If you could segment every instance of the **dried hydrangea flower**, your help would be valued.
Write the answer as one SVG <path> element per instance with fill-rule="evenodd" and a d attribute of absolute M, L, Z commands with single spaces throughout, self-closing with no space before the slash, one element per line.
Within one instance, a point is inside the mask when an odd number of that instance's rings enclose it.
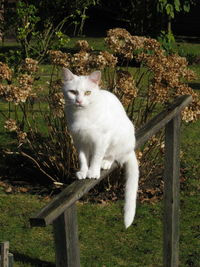
<path fill-rule="evenodd" d="M 104 51 L 97 54 L 95 54 L 91 55 L 89 59 L 91 68 L 103 70 L 106 67 L 110 67 L 114 68 L 116 66 L 117 62 L 117 57 L 116 57 L 112 54 L 106 51 Z"/>
<path fill-rule="evenodd" d="M 31 86 L 32 86 L 32 85 L 34 81 L 33 77 L 31 75 L 25 74 L 21 74 L 18 78 L 19 84 L 24 87 L 29 86 L 27 85 Z"/>
<path fill-rule="evenodd" d="M 107 36 L 105 39 L 105 41 L 109 47 L 111 49 L 115 52 L 114 53 L 121 55 L 125 58 L 130 60 L 131 59 L 133 58 L 133 49 L 134 51 L 132 44 L 132 37 L 130 33 L 124 29 L 118 28 L 114 29 L 112 29 L 107 32 Z"/>
<path fill-rule="evenodd" d="M 10 68 L 9 68 L 7 64 L 0 62 L 0 77 L 1 81 L 2 79 L 10 81 L 12 77 L 12 72 Z"/>
<path fill-rule="evenodd" d="M 127 71 L 123 71 L 121 70 L 117 72 L 117 76 L 115 92 L 120 98 L 124 105 L 128 105 L 137 95 L 137 91 L 138 91 L 136 87 L 135 82 L 132 75 Z"/>
<path fill-rule="evenodd" d="M 160 83 L 154 82 L 156 83 L 152 83 L 149 87 L 149 95 L 150 99 L 152 102 L 163 103 L 167 102 L 169 99 L 169 88 L 165 86 L 161 86 L 163 85 Z"/>
<path fill-rule="evenodd" d="M 71 60 L 71 55 L 68 53 L 64 53 L 60 51 L 53 50 L 49 50 L 51 51 L 48 51 L 49 57 L 50 55 L 50 59 L 52 63 L 52 64 L 57 65 L 63 67 L 69 67 Z"/>
<path fill-rule="evenodd" d="M 144 43 L 147 38 L 138 36 L 132 36 L 127 30 L 119 28 L 115 28 L 117 29 L 112 29 L 108 31 L 107 36 L 105 39 L 106 42 L 110 49 L 112 49 L 115 53 L 124 57 L 125 59 L 130 60 L 134 57 L 138 50 L 140 50 L 144 48 Z"/>
<path fill-rule="evenodd" d="M 17 134 L 17 136 L 20 144 L 21 143 L 26 143 L 27 139 L 27 133 L 25 132 L 19 131 Z"/>
<path fill-rule="evenodd" d="M 4 98 L 5 98 L 9 90 L 8 89 L 7 85 L 3 84 L 0 84 L 0 96 Z"/>
<path fill-rule="evenodd" d="M 89 61 L 90 54 L 88 52 L 84 51 L 80 51 L 79 53 L 75 53 L 72 58 L 71 61 L 71 66 L 70 66 L 72 70 L 75 74 L 80 75 L 87 75 L 90 71 L 90 59 Z"/>
<path fill-rule="evenodd" d="M 24 63 L 22 67 L 22 69 L 30 73 L 34 73 L 38 71 L 38 61 L 31 58 L 26 58 Z"/>
<path fill-rule="evenodd" d="M 91 50 L 91 48 L 89 44 L 86 40 L 78 40 L 75 45 L 75 49 L 76 48 L 81 51 L 86 51 L 86 52 Z"/>
<path fill-rule="evenodd" d="M 64 108 L 65 102 L 63 94 L 60 92 L 58 93 L 53 94 L 50 101 L 51 101 L 50 103 L 53 113 L 54 117 L 56 117 L 63 118 L 64 116 Z"/>
<path fill-rule="evenodd" d="M 18 129 L 17 123 L 16 120 L 13 119 L 9 119 L 5 121 L 5 123 L 4 128 L 10 131 L 11 132 L 19 130 Z"/>
<path fill-rule="evenodd" d="M 187 107 L 182 111 L 182 119 L 187 122 L 190 122 L 195 121 L 200 118 L 200 101 L 196 102 L 193 102 Z"/>
<path fill-rule="evenodd" d="M 28 87 L 22 87 L 16 86 L 12 84 L 10 85 L 5 85 L 4 88 L 5 89 L 3 97 L 4 97 L 6 101 L 11 102 L 12 102 L 17 105 L 18 104 L 21 102 L 26 102 L 27 98 L 30 97 L 34 97 L 35 95 L 35 94 L 31 92 L 32 87 L 26 86 Z"/>

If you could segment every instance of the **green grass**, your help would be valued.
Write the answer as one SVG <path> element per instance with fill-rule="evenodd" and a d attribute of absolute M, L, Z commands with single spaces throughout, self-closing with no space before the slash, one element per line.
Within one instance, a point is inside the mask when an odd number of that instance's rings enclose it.
<path fill-rule="evenodd" d="M 143 266 L 150 266 L 156 263 L 158 266 L 162 266 L 162 240 L 161 242 L 162 231 L 160 205 L 153 207 L 144 204 L 138 207 L 137 219 L 134 225 L 127 230 L 124 230 L 122 212 L 122 202 L 118 202 L 112 204 L 103 206 L 99 205 L 95 205 L 85 204 L 79 208 L 80 224 L 80 239 L 82 252 L 81 255 L 83 266 Z M 149 216 L 149 211 L 152 214 Z"/>
<path fill-rule="evenodd" d="M 177 44 L 177 49 L 180 55 L 181 54 L 187 54 L 185 55 L 189 54 L 198 55 L 199 57 L 200 53 L 200 44 L 198 43 L 190 43 L 184 42 L 180 42 L 178 43 Z"/>
<path fill-rule="evenodd" d="M 123 226 L 122 209 L 123 203 L 119 201 L 105 205 L 83 203 L 78 205 L 79 235 L 82 267 L 123 267 L 127 266 L 134 267 L 139 267 L 162 266 L 162 202 L 154 205 L 146 204 L 138 204 L 136 219 L 133 225 L 126 231 Z M 50 266 L 54 261 L 54 249 L 52 227 L 42 228 L 30 228 L 28 218 L 48 203 L 37 196 L 26 194 L 6 194 L 0 190 L 0 241 L 10 240 L 10 251 L 14 254 L 15 260 L 15 267 Z M 200 249 L 199 228 L 200 214 L 196 211 L 200 210 L 196 195 L 186 196 L 182 193 L 181 199 L 180 250 L 180 267 L 191 266 L 199 267 L 200 263 Z"/>
<path fill-rule="evenodd" d="M 0 241 L 10 240 L 10 250 L 15 256 L 16 267 L 41 266 L 39 265 L 29 264 L 35 260 L 36 258 L 35 262 L 39 261 L 41 258 L 44 262 L 48 260 L 53 261 L 52 253 L 53 249 L 53 241 L 50 228 L 43 229 L 41 228 L 30 228 L 28 219 L 31 213 L 40 208 L 43 203 L 36 197 L 29 195 L 7 195 L 1 191 L 0 192 Z"/>
<path fill-rule="evenodd" d="M 182 130 L 181 137 L 181 150 L 183 154 L 181 160 L 181 165 L 184 169 L 185 170 L 186 178 L 187 179 L 185 185 L 187 187 L 187 191 L 189 194 L 192 192 L 197 190 L 197 188 L 200 188 L 200 164 L 199 160 L 200 150 L 200 141 L 199 134 L 200 124 L 200 120 L 197 121 L 191 124 L 183 124 L 181 130 Z"/>

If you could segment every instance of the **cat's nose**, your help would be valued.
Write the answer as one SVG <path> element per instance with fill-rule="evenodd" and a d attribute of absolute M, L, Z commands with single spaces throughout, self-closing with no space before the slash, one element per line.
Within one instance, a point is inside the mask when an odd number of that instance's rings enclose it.
<path fill-rule="evenodd" d="M 76 104 L 81 105 L 82 104 L 82 100 L 76 99 Z"/>

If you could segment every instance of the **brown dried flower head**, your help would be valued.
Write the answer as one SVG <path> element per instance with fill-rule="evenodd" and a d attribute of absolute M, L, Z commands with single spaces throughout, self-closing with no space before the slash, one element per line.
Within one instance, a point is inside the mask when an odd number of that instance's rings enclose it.
<path fill-rule="evenodd" d="M 160 51 L 161 47 L 160 43 L 155 39 L 151 38 L 142 37 L 143 43 L 143 48 L 145 52 L 146 50 L 146 52 L 151 50 L 154 51 L 155 54 L 157 51 Z"/>
<path fill-rule="evenodd" d="M 133 50 L 132 41 L 132 37 L 130 33 L 124 29 L 118 28 L 114 29 L 110 29 L 107 33 L 107 37 L 105 39 L 105 41 L 109 47 L 111 49 L 117 54 L 121 55 L 125 58 L 128 59 L 132 59 L 133 57 Z"/>
<path fill-rule="evenodd" d="M 12 77 L 12 72 L 10 68 L 9 68 L 7 64 L 0 62 L 0 80 L 4 80 L 2 79 L 10 81 Z"/>
<path fill-rule="evenodd" d="M 26 58 L 24 63 L 22 67 L 22 69 L 28 72 L 29 73 L 34 73 L 38 71 L 38 61 L 31 58 Z"/>
<path fill-rule="evenodd" d="M 19 131 L 17 134 L 18 139 L 20 144 L 28 142 L 27 141 L 27 133 L 22 131 Z"/>
<path fill-rule="evenodd" d="M 169 88 L 167 86 L 163 86 L 162 84 L 158 82 L 153 82 L 155 83 L 150 84 L 149 89 L 149 96 L 152 102 L 164 103 L 168 101 L 169 99 Z"/>
<path fill-rule="evenodd" d="M 86 40 L 78 40 L 75 45 L 75 49 L 76 48 L 81 51 L 86 51 L 87 52 L 91 50 L 91 48 L 89 44 Z"/>
<path fill-rule="evenodd" d="M 55 93 L 51 98 L 51 102 L 50 103 L 53 113 L 54 117 L 63 118 L 64 116 L 64 108 L 65 102 L 63 94 L 61 92 L 57 92 L 59 93 Z"/>
<path fill-rule="evenodd" d="M 133 77 L 130 72 L 121 70 L 117 72 L 116 88 L 115 89 L 116 94 L 119 96 L 122 101 L 124 105 L 128 105 L 137 95 L 137 89 Z"/>
<path fill-rule="evenodd" d="M 107 36 L 105 39 L 105 41 L 109 47 L 111 49 L 117 54 L 123 57 L 128 60 L 134 59 L 133 58 L 136 54 L 137 56 L 138 51 L 144 48 L 145 44 L 145 41 L 149 39 L 148 38 L 137 36 L 132 36 L 127 30 L 119 28 L 115 28 L 108 31 Z"/>
<path fill-rule="evenodd" d="M 190 122 L 195 121 L 200 118 L 200 101 L 196 102 L 194 100 L 191 104 L 182 111 L 182 119 L 187 122 Z"/>
<path fill-rule="evenodd" d="M 16 120 L 13 119 L 9 119 L 5 121 L 5 123 L 4 128 L 10 131 L 11 132 L 19 130 L 18 129 L 17 123 Z"/>
<path fill-rule="evenodd" d="M 1 84 L 0 85 L 0 96 L 4 98 L 5 98 L 6 94 L 7 96 L 7 90 L 8 92 L 7 87 L 7 85 Z"/>
<path fill-rule="evenodd" d="M 51 51 L 48 51 L 49 57 L 50 55 L 50 59 L 52 63 L 52 64 L 57 65 L 63 67 L 69 67 L 71 60 L 71 55 L 68 53 L 64 53 L 60 51 L 53 50 L 49 50 Z"/>
<path fill-rule="evenodd" d="M 95 69 L 99 69 L 103 70 L 106 67 L 110 67 L 114 68 L 116 66 L 117 62 L 117 57 L 116 57 L 112 54 L 106 51 L 103 51 L 96 55 L 91 55 L 90 58 L 90 63 L 91 67 Z"/>
<path fill-rule="evenodd" d="M 34 80 L 32 76 L 27 74 L 21 74 L 18 78 L 19 84 L 24 87 L 31 86 L 33 85 Z"/>
<path fill-rule="evenodd" d="M 80 75 L 87 75 L 90 71 L 90 62 L 89 57 L 90 59 L 90 54 L 88 52 L 84 51 L 80 51 L 79 53 L 75 53 L 72 58 L 71 61 L 71 65 L 70 67 L 75 74 Z"/>
<path fill-rule="evenodd" d="M 31 92 L 32 87 L 26 86 L 28 87 L 22 87 L 11 84 L 12 85 L 6 85 L 2 86 L 1 84 L 0 89 L 0 95 L 3 96 L 4 99 L 9 102 L 12 102 L 17 105 L 18 104 L 21 102 L 26 102 L 27 98 L 32 96 L 33 97 L 36 95 Z"/>
<path fill-rule="evenodd" d="M 93 69 L 103 69 L 106 67 L 115 67 L 117 63 L 117 58 L 110 53 L 106 51 L 101 52 L 97 54 L 90 52 L 89 51 L 87 42 L 81 40 L 79 41 L 78 42 L 78 46 L 83 48 L 79 51 L 79 52 L 72 55 L 64 53 L 60 51 L 49 51 L 50 58 L 52 63 L 59 66 L 66 67 L 70 68 L 75 74 L 80 75 L 88 75 L 91 71 Z"/>

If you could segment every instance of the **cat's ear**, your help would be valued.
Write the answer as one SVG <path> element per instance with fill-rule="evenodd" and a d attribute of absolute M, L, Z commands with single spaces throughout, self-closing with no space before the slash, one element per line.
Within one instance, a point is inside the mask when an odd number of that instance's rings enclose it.
<path fill-rule="evenodd" d="M 63 70 L 63 80 L 66 81 L 70 81 L 74 79 L 74 74 L 68 69 L 64 67 Z"/>
<path fill-rule="evenodd" d="M 93 72 L 89 75 L 89 79 L 93 82 L 97 84 L 99 84 L 101 79 L 101 72 L 99 71 L 95 71 Z"/>

